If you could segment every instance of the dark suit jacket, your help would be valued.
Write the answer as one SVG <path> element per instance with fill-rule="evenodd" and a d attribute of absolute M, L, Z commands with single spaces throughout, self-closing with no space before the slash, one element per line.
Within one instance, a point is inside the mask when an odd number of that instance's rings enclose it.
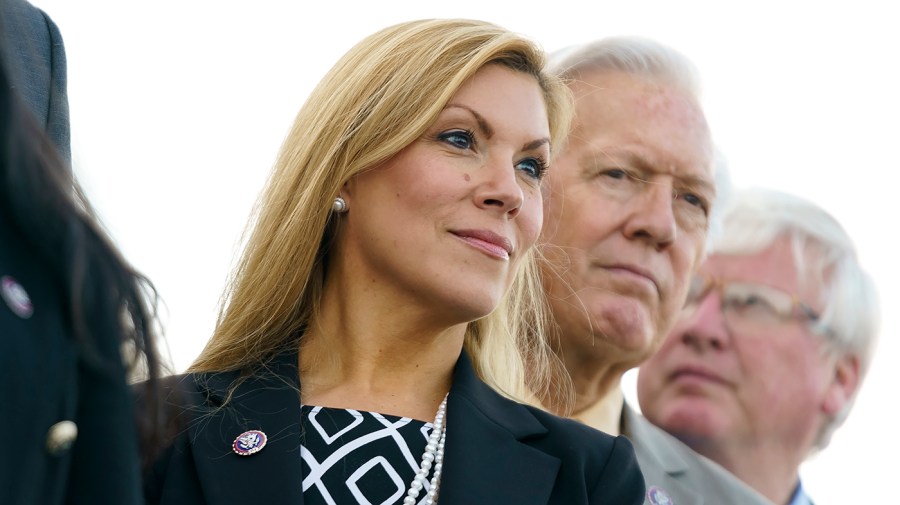
<path fill-rule="evenodd" d="M 0 277 L 13 277 L 28 293 L 33 309 L 30 318 L 20 317 L 4 296 L 0 298 L 0 431 L 5 441 L 4 451 L 0 455 L 0 505 L 110 504 L 138 504 L 140 499 L 138 447 L 131 400 L 123 365 L 102 371 L 87 364 L 72 335 L 61 283 L 20 232 L 0 204 Z M 47 443 L 57 432 L 54 426 L 63 421 L 75 422 L 78 432 L 73 445 L 55 450 L 48 448 Z M 97 335 L 97 351 L 108 363 L 121 363 L 121 354 L 118 336 Z"/>
<path fill-rule="evenodd" d="M 16 91 L 25 101 L 58 149 L 64 160 L 70 161 L 70 125 L 67 92 L 67 67 L 65 50 L 60 32 L 55 23 L 43 12 L 24 0 L 0 0 L 0 31 L 4 53 L 4 60 L 14 80 Z"/>
<path fill-rule="evenodd" d="M 447 409 L 447 442 L 439 500 L 440 505 L 527 504 L 579 505 L 584 504 L 638 505 L 643 501 L 644 483 L 631 445 L 625 437 L 615 438 L 585 426 L 503 398 L 478 379 L 467 356 L 463 352 L 456 366 Z M 153 468 L 145 483 L 148 503 L 229 505 L 234 504 L 301 505 L 300 408 L 296 352 L 278 356 L 267 375 L 250 378 L 237 387 L 230 402 L 219 408 L 237 374 L 189 375 L 174 377 L 170 383 L 185 405 L 186 426 Z M 268 434 L 268 444 L 259 452 L 248 457 L 232 453 L 232 442 L 240 433 L 255 428 Z"/>

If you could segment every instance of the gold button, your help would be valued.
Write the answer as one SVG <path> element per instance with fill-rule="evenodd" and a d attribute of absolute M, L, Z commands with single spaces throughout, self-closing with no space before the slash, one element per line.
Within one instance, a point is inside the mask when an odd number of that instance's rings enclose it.
<path fill-rule="evenodd" d="M 68 420 L 58 422 L 49 428 L 46 444 L 48 452 L 52 455 L 60 455 L 69 449 L 75 441 L 77 437 L 78 431 L 77 425 L 73 422 Z"/>

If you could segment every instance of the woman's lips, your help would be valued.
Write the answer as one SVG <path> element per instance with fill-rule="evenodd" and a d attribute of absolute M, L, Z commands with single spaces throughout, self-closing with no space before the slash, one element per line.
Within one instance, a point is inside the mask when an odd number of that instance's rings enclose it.
<path fill-rule="evenodd" d="M 492 257 L 503 260 L 508 260 L 513 249 L 510 241 L 503 236 L 487 230 L 458 230 L 450 232 L 466 243 Z"/>

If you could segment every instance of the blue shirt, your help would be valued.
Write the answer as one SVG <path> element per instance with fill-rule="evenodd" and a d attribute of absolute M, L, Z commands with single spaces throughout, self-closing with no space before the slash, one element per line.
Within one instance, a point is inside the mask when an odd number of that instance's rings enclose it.
<path fill-rule="evenodd" d="M 788 505 L 814 505 L 812 501 L 806 493 L 802 486 L 802 482 L 798 481 L 798 484 Z"/>

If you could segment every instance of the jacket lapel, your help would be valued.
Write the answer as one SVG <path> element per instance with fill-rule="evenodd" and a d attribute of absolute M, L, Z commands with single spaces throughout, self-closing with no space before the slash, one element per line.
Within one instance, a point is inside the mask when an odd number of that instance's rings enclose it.
<path fill-rule="evenodd" d="M 623 411 L 623 430 L 632 442 L 645 479 L 647 491 L 645 503 L 666 503 L 661 496 L 653 496 L 661 492 L 672 499 L 677 504 L 688 503 L 699 505 L 704 503 L 703 495 L 689 487 L 691 479 L 688 473 L 691 467 L 674 449 L 659 429 L 655 427 L 625 404 Z"/>
<path fill-rule="evenodd" d="M 247 379 L 234 391 L 232 399 L 224 408 L 216 409 L 225 399 L 237 373 L 224 373 L 200 376 L 197 381 L 199 391 L 206 396 L 210 413 L 197 416 L 191 431 L 193 456 L 206 501 L 210 505 L 222 505 L 240 503 L 265 503 L 269 505 L 298 505 L 303 503 L 300 446 L 300 403 L 296 353 L 287 353 L 278 357 L 263 375 Z M 237 455 L 231 447 L 236 437 L 249 430 L 260 430 L 267 435 L 266 445 L 259 452 L 246 456 Z"/>
<path fill-rule="evenodd" d="M 527 445 L 523 440 L 546 435 L 547 429 L 524 406 L 502 397 L 477 378 L 468 356 L 463 351 L 457 363 L 447 406 L 447 435 L 444 466 L 438 501 L 443 505 L 465 505 L 483 503 L 547 504 L 560 466 L 559 460 Z"/>

